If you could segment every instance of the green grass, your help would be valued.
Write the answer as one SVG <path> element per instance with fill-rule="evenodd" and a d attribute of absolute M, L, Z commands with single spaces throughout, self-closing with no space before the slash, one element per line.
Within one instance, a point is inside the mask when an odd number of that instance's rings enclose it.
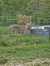
<path fill-rule="evenodd" d="M 0 63 L 5 63 L 9 60 L 21 60 L 26 61 L 30 59 L 33 60 L 31 59 L 40 58 L 50 58 L 50 44 L 48 40 L 48 36 L 47 38 L 45 37 L 40 36 L 26 35 L 9 35 L 6 33 L 4 34 L 0 34 Z"/>
<path fill-rule="evenodd" d="M 7 34 L 8 32 L 8 27 L 1 27 L 0 25 L 0 34 Z"/>
<path fill-rule="evenodd" d="M 0 35 L 0 59 L 2 59 L 4 60 L 5 58 L 9 60 L 24 60 L 25 61 L 26 60 L 38 58 L 44 58 L 42 57 L 47 58 L 45 57 L 50 58 L 50 45 L 48 41 L 48 38 L 36 36 L 31 36 L 25 35 L 27 36 L 21 35 L 5 35 L 7 36 L 3 35 Z M 2 57 L 3 57 L 4 58 L 2 58 Z"/>
<path fill-rule="evenodd" d="M 27 45 L 31 44 L 29 45 L 33 44 L 31 45 L 36 44 L 47 44 L 48 42 L 48 36 L 47 38 L 45 37 L 37 36 L 29 35 L 31 36 L 27 35 L 11 35 L 5 34 L 1 34 L 0 37 L 0 46 L 11 46 L 22 45 L 27 44 Z"/>

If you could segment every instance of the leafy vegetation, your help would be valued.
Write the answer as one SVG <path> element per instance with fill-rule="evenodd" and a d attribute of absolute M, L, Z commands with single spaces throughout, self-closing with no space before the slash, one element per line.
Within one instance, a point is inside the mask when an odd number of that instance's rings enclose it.
<path fill-rule="evenodd" d="M 42 25 L 46 24 L 50 24 L 50 17 L 49 19 L 50 15 L 50 1 L 48 0 L 37 0 L 39 1 L 35 0 L 21 0 L 23 1 L 19 0 L 0 0 L 0 25 L 3 26 L 7 26 L 11 24 L 15 24 L 13 23 L 17 24 L 18 20 L 17 22 L 17 17 L 16 16 L 19 11 L 21 14 L 28 15 L 32 16 L 32 20 L 33 24 L 38 24 Z"/>

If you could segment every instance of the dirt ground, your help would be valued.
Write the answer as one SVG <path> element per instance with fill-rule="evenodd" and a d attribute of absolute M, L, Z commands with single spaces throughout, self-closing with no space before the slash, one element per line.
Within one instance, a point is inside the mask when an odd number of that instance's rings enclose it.
<path fill-rule="evenodd" d="M 25 61 L 18 62 L 10 61 L 12 62 L 9 61 L 5 64 L 4 65 L 0 65 L 1 66 L 50 66 L 50 59 L 46 58 L 39 58 L 41 59 L 36 59 L 31 61 L 23 62 Z"/>

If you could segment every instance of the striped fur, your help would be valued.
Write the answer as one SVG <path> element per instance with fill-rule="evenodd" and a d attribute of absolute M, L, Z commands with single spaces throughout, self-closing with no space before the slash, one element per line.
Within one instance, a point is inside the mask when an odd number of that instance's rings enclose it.
<path fill-rule="evenodd" d="M 13 24 L 9 26 L 9 34 L 19 34 L 17 33 L 23 34 L 27 34 L 28 31 L 30 31 L 31 23 L 27 23 L 26 25 L 19 25 Z"/>

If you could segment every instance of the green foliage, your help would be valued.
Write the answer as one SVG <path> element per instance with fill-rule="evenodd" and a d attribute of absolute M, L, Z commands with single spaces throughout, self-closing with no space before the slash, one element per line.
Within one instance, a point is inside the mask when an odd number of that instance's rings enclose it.
<path fill-rule="evenodd" d="M 49 20 L 49 16 L 48 18 L 49 15 L 47 12 L 46 14 L 48 14 L 48 15 L 45 15 L 45 13 L 39 12 L 36 12 L 32 14 L 32 17 L 33 23 L 37 25 L 41 25 L 50 24 L 48 20 Z"/>
<path fill-rule="evenodd" d="M 7 63 L 8 59 L 4 57 L 0 57 L 0 64 L 4 64 Z"/>
<path fill-rule="evenodd" d="M 16 15 L 19 11 L 21 14 L 31 15 L 33 17 L 32 21 L 33 19 L 33 23 L 38 24 L 39 21 L 40 26 L 42 23 L 42 25 L 46 24 L 50 24 L 50 17 L 49 19 L 50 15 L 50 1 L 48 0 L 37 0 L 39 1 L 35 0 L 30 0 L 32 1 L 28 0 L 21 0 L 23 1 L 19 0 L 0 0 L 0 25 L 3 26 L 7 26 L 13 23 L 14 25 L 14 23 L 17 24 L 17 19 L 16 21 L 17 17 L 16 19 Z M 35 16 L 36 11 L 37 13 Z M 49 13 L 49 14 L 48 15 L 48 13 Z M 9 17 L 10 17 L 10 18 L 9 19 Z M 13 19 L 13 22 L 12 20 Z M 12 18 L 12 17 L 13 17 L 13 18 Z M 15 18 L 14 18 L 14 17 L 15 17 Z"/>

